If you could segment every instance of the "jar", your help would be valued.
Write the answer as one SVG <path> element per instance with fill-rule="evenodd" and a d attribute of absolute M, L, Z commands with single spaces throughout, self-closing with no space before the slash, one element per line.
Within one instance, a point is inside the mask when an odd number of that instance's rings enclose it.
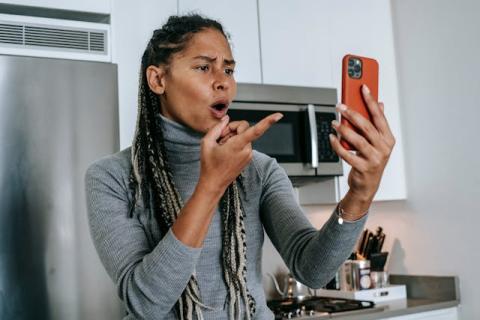
<path fill-rule="evenodd" d="M 347 260 L 342 267 L 344 279 L 343 290 L 352 291 L 363 290 L 370 289 L 371 285 L 370 270 L 370 260 Z"/>

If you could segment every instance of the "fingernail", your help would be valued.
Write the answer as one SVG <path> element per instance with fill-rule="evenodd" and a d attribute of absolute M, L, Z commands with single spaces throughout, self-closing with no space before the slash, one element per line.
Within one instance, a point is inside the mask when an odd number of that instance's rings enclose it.
<path fill-rule="evenodd" d="M 283 114 L 277 114 L 274 118 L 275 121 L 278 121 L 283 118 Z"/>
<path fill-rule="evenodd" d="M 336 128 L 337 126 L 338 128 L 339 122 L 336 120 L 332 120 L 331 125 L 332 123 L 332 126 Z"/>
<path fill-rule="evenodd" d="M 330 141 L 332 141 L 334 139 L 334 135 L 330 133 L 329 136 Z"/>
<path fill-rule="evenodd" d="M 337 104 L 336 109 L 340 111 L 341 112 L 343 112 L 347 110 L 347 106 L 343 104 Z"/>
<path fill-rule="evenodd" d="M 362 87 L 362 89 L 365 94 L 369 94 L 370 92 L 370 91 L 367 85 L 363 84 Z"/>
<path fill-rule="evenodd" d="M 228 121 L 229 117 L 230 116 L 226 115 L 220 119 L 222 120 L 220 121 Z"/>

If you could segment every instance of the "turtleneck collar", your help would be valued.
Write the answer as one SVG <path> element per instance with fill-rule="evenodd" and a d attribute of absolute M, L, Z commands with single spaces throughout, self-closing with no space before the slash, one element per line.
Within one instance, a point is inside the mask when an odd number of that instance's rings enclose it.
<path fill-rule="evenodd" d="M 197 132 L 190 128 L 172 120 L 167 118 L 160 114 L 165 146 L 169 158 L 175 161 L 184 163 L 199 160 L 200 156 L 200 144 L 204 134 Z"/>

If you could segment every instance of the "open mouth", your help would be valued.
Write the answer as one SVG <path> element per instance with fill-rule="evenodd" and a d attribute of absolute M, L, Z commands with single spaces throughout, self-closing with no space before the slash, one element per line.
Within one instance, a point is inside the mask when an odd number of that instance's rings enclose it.
<path fill-rule="evenodd" d="M 215 117 L 219 119 L 223 117 L 227 112 L 228 108 L 228 104 L 224 103 L 216 103 L 210 107 L 211 110 L 214 116 Z"/>
<path fill-rule="evenodd" d="M 222 103 L 218 104 L 216 104 L 211 107 L 218 111 L 222 111 L 222 110 L 226 109 L 227 105 Z"/>

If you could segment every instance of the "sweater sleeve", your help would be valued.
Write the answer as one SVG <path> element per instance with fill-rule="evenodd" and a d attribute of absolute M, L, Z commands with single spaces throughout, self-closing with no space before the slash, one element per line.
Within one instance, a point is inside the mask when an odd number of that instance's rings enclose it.
<path fill-rule="evenodd" d="M 262 156 L 259 172 L 262 180 L 262 191 L 260 199 L 260 212 L 265 231 L 280 254 L 293 275 L 299 281 L 312 288 L 321 288 L 332 279 L 340 266 L 349 256 L 365 224 L 366 216 L 354 222 L 345 221 L 342 225 L 338 223 L 336 209 L 320 230 L 316 230 L 309 221 L 295 198 L 293 187 L 286 173 L 273 158 Z"/>
<path fill-rule="evenodd" d="M 118 292 L 128 313 L 134 315 L 136 319 L 156 319 L 165 318 L 180 297 L 192 275 L 201 252 L 201 248 L 192 248 L 185 245 L 175 237 L 171 230 L 166 234 L 153 250 L 149 247 L 147 238 L 142 225 L 137 219 L 128 218 L 129 204 L 126 186 L 121 176 L 122 169 L 114 167 L 114 161 L 104 162 L 93 163 L 86 172 L 85 181 L 88 217 L 91 235 L 98 254 L 106 270 L 116 285 Z"/>

